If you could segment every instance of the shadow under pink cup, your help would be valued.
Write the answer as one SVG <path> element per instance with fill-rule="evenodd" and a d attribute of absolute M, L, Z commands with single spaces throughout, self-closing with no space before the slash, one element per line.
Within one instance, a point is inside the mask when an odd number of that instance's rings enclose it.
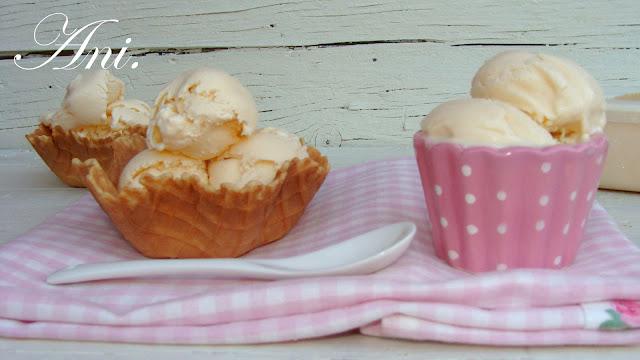
<path fill-rule="evenodd" d="M 433 142 L 419 130 L 414 136 L 414 147 L 432 230 L 433 242 L 437 256 L 456 268 L 472 272 L 480 272 L 518 268 L 559 268 L 572 264 L 583 236 L 583 230 L 595 197 L 608 145 L 603 135 L 594 136 L 587 142 L 574 145 L 558 145 L 543 147 L 511 147 L 463 146 L 449 142 Z"/>

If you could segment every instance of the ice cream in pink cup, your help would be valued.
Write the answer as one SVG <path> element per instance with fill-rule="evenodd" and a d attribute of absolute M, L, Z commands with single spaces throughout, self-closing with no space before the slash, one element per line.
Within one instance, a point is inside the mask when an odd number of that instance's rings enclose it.
<path fill-rule="evenodd" d="M 521 268 L 546 268 L 557 269 L 571 264 L 576 256 L 596 193 L 608 145 L 602 131 L 605 124 L 604 97 L 596 81 L 583 69 L 572 61 L 548 55 L 519 52 L 506 52 L 497 55 L 482 66 L 473 78 L 470 98 L 451 101 L 438 106 L 422 120 L 421 129 L 412 138 L 431 225 L 435 254 L 453 267 L 472 272 L 480 272 Z"/>
<path fill-rule="evenodd" d="M 559 268 L 572 264 L 583 236 L 584 225 L 594 200 L 607 149 L 607 142 L 604 136 L 596 136 L 588 142 L 572 145 L 563 144 L 544 147 L 510 147 L 464 146 L 454 143 L 433 141 L 420 130 L 414 136 L 414 147 L 432 229 L 432 239 L 436 254 L 452 266 L 472 272 L 479 272 L 520 268 Z"/>

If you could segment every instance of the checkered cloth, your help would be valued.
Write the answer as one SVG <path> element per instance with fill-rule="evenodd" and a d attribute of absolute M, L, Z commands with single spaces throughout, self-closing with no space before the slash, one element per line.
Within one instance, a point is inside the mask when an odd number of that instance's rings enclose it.
<path fill-rule="evenodd" d="M 451 268 L 434 256 L 421 186 L 414 158 L 369 163 L 332 172 L 297 226 L 282 240 L 251 252 L 250 257 L 272 258 L 308 252 L 390 223 L 409 220 L 417 224 L 418 232 L 408 252 L 390 267 L 369 276 L 331 277 L 276 281 L 220 280 L 201 278 L 166 278 L 115 280 L 60 286 L 47 285 L 45 278 L 56 270 L 76 264 L 138 259 L 142 258 L 119 234 L 99 207 L 89 195 L 15 240 L 0 247 L 0 335 L 8 337 L 158 343 L 263 343 L 318 337 L 356 330 L 368 335 L 412 339 L 499 345 L 612 344 L 640 343 L 640 252 L 616 227 L 602 207 L 595 205 L 585 229 L 585 238 L 575 264 L 563 270 L 512 270 L 473 275 Z"/>

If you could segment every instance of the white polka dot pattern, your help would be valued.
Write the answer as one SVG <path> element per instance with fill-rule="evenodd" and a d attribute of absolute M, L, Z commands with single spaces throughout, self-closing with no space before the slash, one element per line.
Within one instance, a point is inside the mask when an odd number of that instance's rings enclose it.
<path fill-rule="evenodd" d="M 440 219 L 440 223 L 443 228 L 446 228 L 448 226 L 448 222 L 446 218 L 445 217 L 441 217 Z"/>
<path fill-rule="evenodd" d="M 561 264 L 562 260 L 562 256 L 557 256 L 556 258 L 555 256 L 554 262 L 553 260 L 554 265 L 559 266 Z"/>
<path fill-rule="evenodd" d="M 540 206 L 546 206 L 549 202 L 549 196 L 545 195 L 544 195 L 540 197 L 539 202 Z"/>
<path fill-rule="evenodd" d="M 438 245 L 442 250 L 437 253 L 448 261 L 447 250 L 454 250 L 463 261 L 456 261 L 455 267 L 473 271 L 495 271 L 498 265 L 508 265 L 509 269 L 524 267 L 553 267 L 566 266 L 576 256 L 572 252 L 579 247 L 579 241 L 585 231 L 580 230 L 581 222 L 589 212 L 589 208 L 596 198 L 596 185 L 602 170 L 604 158 L 598 159 L 605 152 L 606 142 L 591 146 L 582 145 L 539 149 L 484 149 L 471 151 L 467 148 L 440 143 L 433 145 L 434 152 L 427 144 L 425 153 L 421 153 L 421 148 L 416 147 L 417 159 L 422 166 L 420 170 L 421 179 L 431 190 L 425 193 L 430 217 L 435 219 Z M 554 259 L 561 254 L 563 258 L 558 265 L 554 265 Z M 496 258 L 487 259 L 487 254 L 495 254 Z M 584 151 L 576 152 L 582 146 Z M 424 164 L 419 159 L 427 159 Z"/>
<path fill-rule="evenodd" d="M 472 169 L 468 164 L 467 166 L 466 164 L 462 166 L 461 169 L 462 174 L 466 177 L 469 177 L 472 173 Z"/>
<path fill-rule="evenodd" d="M 449 250 L 448 253 L 448 255 L 449 259 L 453 260 L 457 260 L 459 257 L 459 253 L 453 250 Z"/>
<path fill-rule="evenodd" d="M 469 193 L 468 192 L 465 196 L 465 200 L 467 204 L 474 204 L 476 201 L 476 199 L 474 195 Z"/>

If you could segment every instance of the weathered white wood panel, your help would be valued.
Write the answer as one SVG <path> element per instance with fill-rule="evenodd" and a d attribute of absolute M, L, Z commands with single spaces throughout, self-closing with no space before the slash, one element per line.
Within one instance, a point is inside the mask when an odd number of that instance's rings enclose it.
<path fill-rule="evenodd" d="M 372 0 L 342 1 L 277 0 L 261 1 L 240 0 L 230 1 L 204 1 L 140 0 L 136 1 L 96 0 L 78 2 L 74 0 L 57 0 L 45 2 L 26 0 L 17 0 L 2 5 L 0 16 L 0 51 L 29 50 L 35 47 L 32 36 L 34 26 L 45 16 L 54 12 L 65 12 L 70 18 L 70 29 L 96 20 L 113 18 L 121 20 L 118 24 L 105 26 L 98 35 L 101 44 L 116 47 L 124 45 L 124 38 L 133 37 L 132 46 L 146 48 L 190 48 L 265 46 L 296 46 L 356 42 L 385 41 L 435 41 L 456 44 L 483 43 L 503 43 L 574 44 L 577 48 L 597 47 L 612 48 L 640 46 L 638 39 L 640 34 L 640 3 L 636 0 L 554 1 L 510 1 L 490 0 L 455 2 L 447 0 L 412 1 Z M 62 26 L 58 20 L 43 27 L 51 40 Z"/>
<path fill-rule="evenodd" d="M 635 360 L 640 349 L 638 346 L 567 347 L 499 347 L 407 341 L 376 338 L 352 334 L 313 340 L 273 344 L 228 346 L 191 346 L 124 344 L 85 342 L 71 342 L 44 340 L 26 340 L 0 339 L 0 355 L 7 359 L 16 360 L 38 359 L 57 360 L 82 359 L 146 359 L 163 360 L 184 358 L 191 360 L 236 360 L 240 359 L 271 360 L 294 359 L 319 360 L 333 359 L 338 360 L 358 359 L 377 360 L 399 359 L 408 360 L 438 359 L 457 360 L 564 360 L 569 359 L 592 360 Z"/>
<path fill-rule="evenodd" d="M 134 39 L 130 45 L 142 66 L 118 72 L 131 86 L 129 94 L 150 101 L 162 86 L 180 71 L 190 67 L 211 64 L 236 74 L 256 95 L 264 124 L 284 127 L 301 135 L 314 144 L 332 146 L 391 145 L 406 143 L 420 118 L 437 103 L 466 93 L 470 77 L 484 59 L 507 47 L 486 44 L 549 44 L 558 46 L 530 48 L 569 56 L 586 66 L 601 82 L 608 96 L 638 89 L 639 78 L 640 2 L 633 0 L 574 2 L 557 1 L 507 2 L 488 0 L 457 4 L 445 0 L 423 1 L 202 1 L 182 2 L 143 0 L 132 2 L 110 0 L 78 2 L 63 0 L 35 3 L 24 0 L 0 4 L 0 52 L 6 56 L 0 63 L 0 148 L 26 147 L 23 135 L 31 130 L 42 112 L 56 107 L 62 96 L 64 87 L 76 73 L 46 69 L 28 72 L 15 67 L 12 59 L 13 53 L 52 49 L 53 45 L 41 49 L 33 41 L 33 27 L 45 16 L 54 12 L 65 12 L 70 18 L 69 29 L 100 19 L 117 18 L 120 23 L 104 25 L 92 45 L 120 47 L 128 36 Z M 40 41 L 50 41 L 61 28 L 59 19 L 43 25 Z M 27 63 L 38 64 L 44 59 L 27 55 Z M 68 57 L 55 62 L 63 65 Z"/>
<path fill-rule="evenodd" d="M 129 96 L 151 101 L 162 87 L 180 72 L 191 67 L 207 65 L 223 68 L 238 77 L 256 96 L 263 126 L 281 127 L 305 137 L 308 142 L 321 146 L 372 146 L 409 144 L 411 136 L 418 126 L 419 120 L 438 103 L 468 94 L 471 77 L 485 59 L 504 49 L 504 47 L 452 47 L 445 44 L 418 43 L 414 44 L 373 44 L 343 47 L 235 49 L 197 54 L 165 55 L 151 54 L 138 58 L 140 65 L 136 70 L 128 69 L 115 72 L 127 83 Z M 77 74 L 73 71 L 53 71 L 49 68 L 30 71 L 21 70 L 10 61 L 0 61 L 0 148 L 23 148 L 28 146 L 23 136 L 37 124 L 39 114 L 58 106 L 68 82 Z M 608 96 L 639 90 L 640 86 L 640 49 L 581 49 L 565 47 L 530 48 L 570 57 L 584 66 L 599 80 Z M 57 65 L 69 60 L 57 59 Z M 26 59 L 35 64 L 42 60 Z"/>

